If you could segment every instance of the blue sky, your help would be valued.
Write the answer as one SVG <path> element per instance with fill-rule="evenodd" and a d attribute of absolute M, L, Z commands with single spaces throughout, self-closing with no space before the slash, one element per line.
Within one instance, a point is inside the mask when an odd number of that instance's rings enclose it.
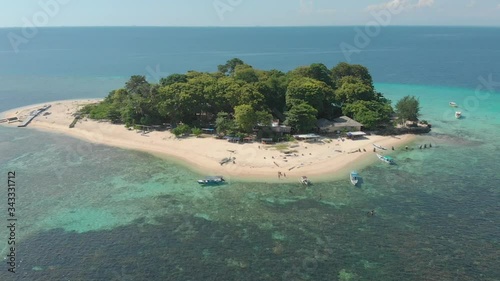
<path fill-rule="evenodd" d="M 0 27 L 12 27 L 29 25 L 31 23 L 37 26 L 204 26 L 299 26 L 322 25 L 364 25 L 374 20 L 373 14 L 393 7 L 402 8 L 401 13 L 391 15 L 390 25 L 473 25 L 500 26 L 500 0 L 335 0 L 140 0 L 30 0 L 0 1 Z"/>

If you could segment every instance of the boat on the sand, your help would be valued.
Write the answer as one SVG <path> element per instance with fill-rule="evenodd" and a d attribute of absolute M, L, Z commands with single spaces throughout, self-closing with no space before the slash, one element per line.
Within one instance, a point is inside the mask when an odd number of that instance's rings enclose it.
<path fill-rule="evenodd" d="M 381 146 L 376 144 L 373 144 L 374 147 L 381 150 L 387 150 L 387 148 Z"/>

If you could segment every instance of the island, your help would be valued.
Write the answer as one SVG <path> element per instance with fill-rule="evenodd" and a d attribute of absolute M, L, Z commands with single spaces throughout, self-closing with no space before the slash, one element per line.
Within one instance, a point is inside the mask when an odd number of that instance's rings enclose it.
<path fill-rule="evenodd" d="M 256 69 L 235 57 L 219 67 L 215 73 L 190 71 L 184 74 L 174 74 L 163 78 L 157 83 L 149 83 L 144 76 L 134 75 L 125 83 L 124 88 L 113 90 L 104 99 L 59 101 L 44 105 L 35 105 L 16 109 L 3 113 L 0 121 L 9 126 L 17 126 L 19 121 L 30 119 L 29 127 L 73 136 L 90 142 L 143 151 L 181 163 L 205 175 L 224 175 L 226 180 L 232 178 L 256 181 L 296 181 L 304 176 L 315 177 L 313 181 L 326 180 L 341 176 L 345 177 L 352 168 L 359 169 L 377 160 L 374 147 L 387 147 L 390 154 L 392 150 L 401 150 L 414 140 L 414 133 L 425 133 L 431 129 L 427 122 L 418 120 L 420 107 L 417 98 L 408 95 L 394 105 L 374 88 L 372 78 L 367 68 L 361 65 L 340 63 L 331 69 L 320 63 L 299 67 L 286 73 L 278 70 L 262 70 Z M 37 112 L 38 117 L 33 118 L 33 112 Z"/>

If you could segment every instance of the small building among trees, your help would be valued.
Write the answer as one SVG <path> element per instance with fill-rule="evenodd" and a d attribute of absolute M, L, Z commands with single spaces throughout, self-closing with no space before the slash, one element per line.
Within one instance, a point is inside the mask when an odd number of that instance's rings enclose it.
<path fill-rule="evenodd" d="M 329 134 L 334 133 L 338 131 L 361 131 L 363 124 L 360 123 L 346 116 L 342 116 L 331 121 L 323 118 L 318 120 L 316 124 L 318 129 L 320 133 Z"/>

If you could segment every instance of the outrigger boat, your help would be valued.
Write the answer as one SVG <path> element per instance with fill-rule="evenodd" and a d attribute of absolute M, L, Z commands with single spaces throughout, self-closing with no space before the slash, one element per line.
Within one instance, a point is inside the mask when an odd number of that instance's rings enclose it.
<path fill-rule="evenodd" d="M 378 149 L 384 150 L 388 150 L 387 149 L 379 145 L 373 144 L 374 147 Z"/>
<path fill-rule="evenodd" d="M 391 157 L 385 156 L 378 154 L 377 153 L 377 157 L 380 158 L 378 159 L 388 164 L 395 164 L 394 160 Z"/>
<path fill-rule="evenodd" d="M 307 177 L 306 176 L 302 176 L 299 180 L 300 183 L 307 186 L 308 185 L 312 184 L 311 183 Z"/>
<path fill-rule="evenodd" d="M 460 119 L 462 115 L 461 116 L 461 112 L 457 111 L 456 113 L 455 111 L 455 118 Z"/>
<path fill-rule="evenodd" d="M 351 173 L 350 171 L 350 179 L 351 183 L 355 186 L 358 184 L 359 180 L 359 176 L 357 172 L 356 171 L 352 171 Z"/>
<path fill-rule="evenodd" d="M 221 176 L 209 176 L 204 179 L 200 180 L 198 180 L 198 183 L 202 185 L 215 185 L 220 184 L 225 182 L 224 178 Z"/>
<path fill-rule="evenodd" d="M 449 102 L 449 105 L 452 107 L 458 107 L 458 105 L 454 102 Z"/>
<path fill-rule="evenodd" d="M 231 162 L 232 160 L 231 158 L 225 157 L 227 158 L 223 158 L 220 162 L 219 160 L 220 165 L 221 165 Z"/>

